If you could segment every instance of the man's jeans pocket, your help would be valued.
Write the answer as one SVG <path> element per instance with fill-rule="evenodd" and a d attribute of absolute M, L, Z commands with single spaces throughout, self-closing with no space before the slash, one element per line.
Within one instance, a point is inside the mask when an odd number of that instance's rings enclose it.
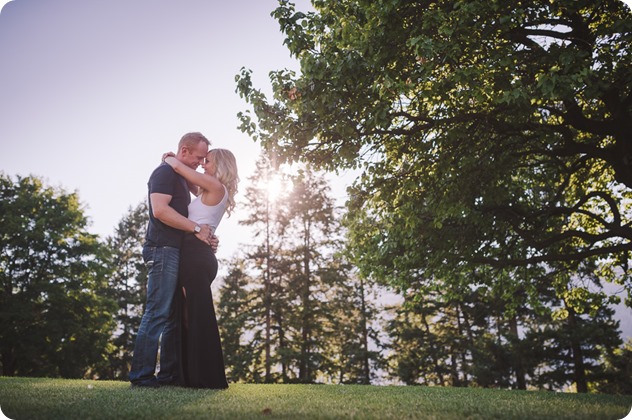
<path fill-rule="evenodd" d="M 149 271 L 151 271 L 154 266 L 156 261 L 157 247 L 151 246 L 144 246 L 142 252 L 142 256 L 146 266 Z"/>

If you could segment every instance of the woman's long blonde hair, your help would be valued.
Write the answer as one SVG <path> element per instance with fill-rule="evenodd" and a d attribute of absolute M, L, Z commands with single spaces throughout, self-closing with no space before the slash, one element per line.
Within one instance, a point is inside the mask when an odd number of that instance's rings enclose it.
<path fill-rule="evenodd" d="M 238 171 L 235 157 L 232 152 L 226 149 L 216 148 L 218 149 L 211 149 L 207 155 L 207 159 L 211 160 L 215 165 L 216 171 L 215 176 L 226 188 L 228 192 L 228 201 L 226 210 L 229 217 L 236 204 L 234 198 L 237 192 L 239 180 Z"/>

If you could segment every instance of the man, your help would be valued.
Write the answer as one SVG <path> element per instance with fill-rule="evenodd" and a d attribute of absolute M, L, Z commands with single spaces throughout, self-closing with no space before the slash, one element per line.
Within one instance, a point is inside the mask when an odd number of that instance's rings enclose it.
<path fill-rule="evenodd" d="M 194 233 L 197 238 L 216 248 L 217 241 L 208 225 L 198 225 L 187 218 L 190 195 L 186 181 L 164 162 L 153 171 L 148 182 L 149 208 L 149 220 L 143 252 L 143 257 L 149 269 L 148 276 L 146 306 L 137 335 L 129 378 L 133 387 L 157 387 L 176 383 L 178 379 L 178 364 L 179 332 L 177 312 L 174 307 L 174 297 L 178 280 L 179 258 L 181 241 L 186 232 Z M 180 140 L 176 157 L 181 162 L 194 169 L 204 162 L 210 143 L 201 133 L 187 133 Z M 160 348 L 160 369 L 156 378 L 155 373 L 159 346 Z"/>

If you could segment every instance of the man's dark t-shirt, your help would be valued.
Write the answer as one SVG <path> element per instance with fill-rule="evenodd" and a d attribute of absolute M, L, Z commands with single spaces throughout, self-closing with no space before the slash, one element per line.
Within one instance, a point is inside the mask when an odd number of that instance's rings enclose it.
<path fill-rule="evenodd" d="M 160 193 L 173 196 L 169 205 L 183 216 L 188 217 L 188 205 L 191 201 L 190 194 L 187 187 L 186 182 L 181 176 L 176 173 L 170 165 L 163 163 L 155 169 L 151 175 L 148 182 L 148 198 L 154 193 Z M 146 246 L 168 246 L 180 248 L 184 232 L 169 226 L 154 217 L 151 204 L 151 200 L 149 198 L 149 220 L 146 237 Z"/>

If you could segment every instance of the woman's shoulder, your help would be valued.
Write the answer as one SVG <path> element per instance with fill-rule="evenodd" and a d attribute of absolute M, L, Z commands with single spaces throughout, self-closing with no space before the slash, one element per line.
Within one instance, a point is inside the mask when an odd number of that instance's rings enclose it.
<path fill-rule="evenodd" d="M 221 203 L 227 199 L 228 194 L 228 190 L 223 184 L 219 183 L 217 187 L 212 190 L 208 190 L 203 193 L 202 203 L 208 206 L 215 206 Z"/>

